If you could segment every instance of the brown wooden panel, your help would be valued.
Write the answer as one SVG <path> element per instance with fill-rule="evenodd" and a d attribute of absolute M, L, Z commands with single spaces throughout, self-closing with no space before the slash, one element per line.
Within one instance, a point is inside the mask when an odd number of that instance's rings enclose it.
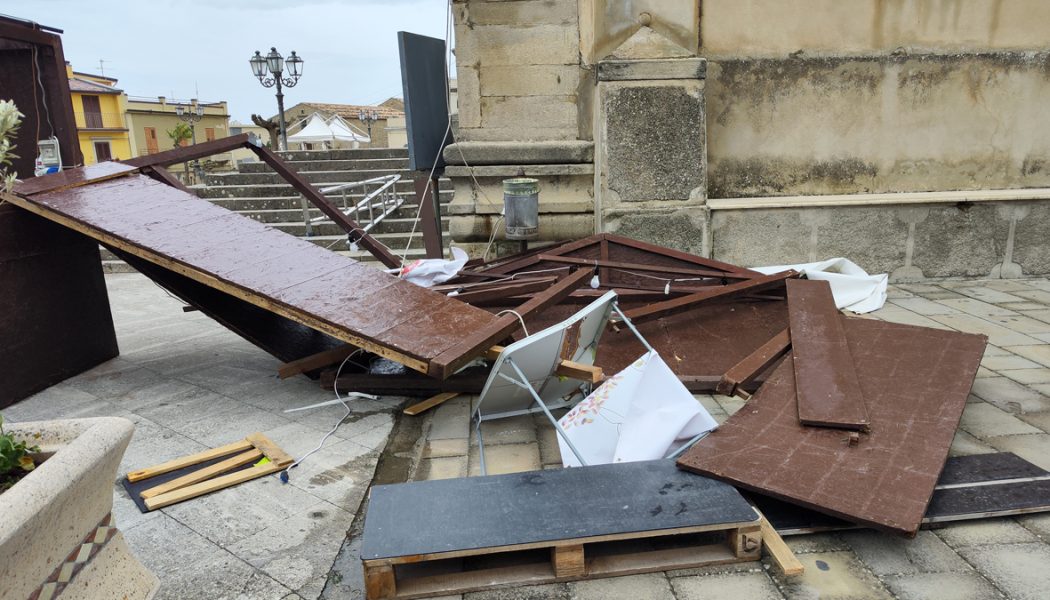
<path fill-rule="evenodd" d="M 135 168 L 121 163 L 107 161 L 75 169 L 67 170 L 43 177 L 36 177 L 30 178 L 16 185 L 13 192 L 26 196 L 36 194 L 77 187 L 93 182 L 102 181 L 126 175 L 136 170 Z"/>
<path fill-rule="evenodd" d="M 945 461 L 987 341 L 983 336 L 862 319 L 844 319 L 845 330 L 863 392 L 869 401 L 870 431 L 860 434 L 859 445 L 847 445 L 845 431 L 800 425 L 797 414 L 794 370 L 790 361 L 783 361 L 747 404 L 677 461 L 680 467 L 841 518 L 904 535 L 916 534 Z"/>
<path fill-rule="evenodd" d="M 27 198 L 13 197 L 11 202 L 157 265 L 344 341 L 370 350 L 417 370 L 426 371 L 439 352 L 448 360 L 444 349 L 471 341 L 476 332 L 500 321 L 489 313 L 402 280 L 242 216 L 137 173 L 128 177 Z M 304 271 L 321 274 L 295 283 L 287 269 L 276 283 L 268 278 L 275 272 L 261 267 L 291 257 L 304 261 Z M 432 319 L 430 315 L 441 315 L 443 320 Z M 416 326 L 396 327 L 411 322 Z"/>
<path fill-rule="evenodd" d="M 829 283 L 825 281 L 787 280 L 788 310 L 799 419 L 802 424 L 861 430 L 868 425 L 867 411 L 842 322 L 844 318 L 836 307 Z"/>

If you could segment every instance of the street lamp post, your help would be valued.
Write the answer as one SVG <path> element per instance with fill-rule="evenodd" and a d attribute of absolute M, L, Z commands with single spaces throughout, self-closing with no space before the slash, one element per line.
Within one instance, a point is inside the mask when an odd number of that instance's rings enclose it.
<path fill-rule="evenodd" d="M 194 101 L 194 104 L 190 106 L 188 111 L 182 104 L 177 104 L 175 108 L 176 115 L 181 121 L 189 123 L 191 128 L 192 144 L 196 145 L 195 128 L 195 124 L 203 119 L 204 112 L 204 108 Z M 199 160 L 193 160 L 194 173 L 198 180 L 203 179 L 203 175 L 200 165 Z"/>
<path fill-rule="evenodd" d="M 369 111 L 363 110 L 359 110 L 358 117 L 359 121 L 365 124 L 367 128 L 370 146 L 374 146 L 372 139 L 372 126 L 379 118 L 378 114 L 375 110 Z"/>
<path fill-rule="evenodd" d="M 270 52 L 264 57 L 258 50 L 249 61 L 253 73 L 264 87 L 276 87 L 276 95 L 279 112 L 280 143 L 282 151 L 287 149 L 287 136 L 282 87 L 294 87 L 302 75 L 303 61 L 293 50 L 287 60 L 272 47 Z M 282 77 L 287 66 L 288 77 Z"/>

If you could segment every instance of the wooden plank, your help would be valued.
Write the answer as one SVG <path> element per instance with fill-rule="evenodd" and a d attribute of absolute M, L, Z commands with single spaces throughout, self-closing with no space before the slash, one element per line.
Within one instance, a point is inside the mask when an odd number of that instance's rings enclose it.
<path fill-rule="evenodd" d="M 551 561 L 556 578 L 578 577 L 584 575 L 585 571 L 584 548 L 583 544 L 572 544 L 556 546 L 551 549 Z"/>
<path fill-rule="evenodd" d="M 761 520 L 760 526 L 763 546 L 772 560 L 785 576 L 792 576 L 803 575 L 805 568 L 794 553 L 776 530 L 760 511 L 756 508 Z"/>
<path fill-rule="evenodd" d="M 785 280 L 799 276 L 795 271 L 788 271 L 780 273 L 773 274 L 718 287 L 677 298 L 626 311 L 626 315 L 637 324 L 693 309 L 699 304 L 717 299 L 723 299 L 737 297 L 744 294 L 757 292 L 781 286 Z"/>
<path fill-rule="evenodd" d="M 124 160 L 123 164 L 141 168 L 149 166 L 164 167 L 234 150 L 245 147 L 254 147 L 249 140 L 249 135 L 245 133 L 187 146 L 175 148 L 171 150 Z"/>
<path fill-rule="evenodd" d="M 585 266 L 589 265 L 599 267 L 635 271 L 640 271 L 673 275 L 679 275 L 696 278 L 703 277 L 705 278 L 747 280 L 756 278 L 750 275 L 739 273 L 727 273 L 722 271 L 691 269 L 658 265 L 650 265 L 607 260 L 592 260 L 544 254 L 537 256 L 538 262 L 552 262 Z"/>
<path fill-rule="evenodd" d="M 248 148 L 288 183 L 348 234 L 351 242 L 355 242 L 367 250 L 388 268 L 400 268 L 402 263 L 388 248 L 365 231 L 352 219 L 333 204 L 317 189 L 268 148 L 249 144 Z"/>
<path fill-rule="evenodd" d="M 868 413 L 843 325 L 843 315 L 838 311 L 828 281 L 787 280 L 788 311 L 799 420 L 805 425 L 864 430 L 869 424 Z"/>
<path fill-rule="evenodd" d="M 17 184 L 13 190 L 15 194 L 26 196 L 71 189 L 120 177 L 124 177 L 137 171 L 135 167 L 117 162 L 107 161 L 99 163 L 65 170 L 52 174 L 27 179 Z"/>
<path fill-rule="evenodd" d="M 284 467 L 294 462 L 293 457 L 289 455 L 267 437 L 261 433 L 256 432 L 249 435 L 244 438 L 264 454 L 274 464 Z"/>
<path fill-rule="evenodd" d="M 461 395 L 461 392 L 444 392 L 435 395 L 421 402 L 412 405 L 404 409 L 403 413 L 407 415 L 414 416 L 426 411 L 445 402 Z"/>
<path fill-rule="evenodd" d="M 358 349 L 351 344 L 339 347 L 327 350 L 281 365 L 278 369 L 278 375 L 280 379 L 286 379 L 292 376 L 326 367 L 341 362 Z"/>
<path fill-rule="evenodd" d="M 793 364 L 783 361 L 742 410 L 737 412 L 677 460 L 680 467 L 834 516 L 910 537 L 918 530 L 943 467 L 986 345 L 985 336 L 864 319 L 845 319 L 845 329 L 862 387 L 868 395 L 870 433 L 861 433 L 858 446 L 846 445 L 847 432 L 837 429 L 804 426 L 798 422 Z"/>
<path fill-rule="evenodd" d="M 454 297 L 459 301 L 470 304 L 482 303 L 496 299 L 508 298 L 522 294 L 526 294 L 543 291 L 550 287 L 558 279 L 553 277 L 542 280 L 523 282 L 508 282 L 499 286 L 491 286 L 484 289 L 473 290 L 459 293 Z"/>
<path fill-rule="evenodd" d="M 746 387 L 752 382 L 790 349 L 791 341 L 789 329 L 785 329 L 728 370 L 719 382 L 716 388 L 717 393 L 727 396 L 734 395 L 739 387 Z"/>
<path fill-rule="evenodd" d="M 385 600 L 397 597 L 397 589 L 393 567 L 386 565 L 365 568 L 364 575 L 366 591 L 366 600 Z"/>
<path fill-rule="evenodd" d="M 522 319 L 527 319 L 533 314 L 556 304 L 566 297 L 575 289 L 592 276 L 594 270 L 580 269 L 564 277 L 545 291 L 515 309 L 516 314 L 506 314 L 495 322 L 474 332 L 469 338 L 461 341 L 435 358 L 432 362 L 429 374 L 434 377 L 446 378 L 489 348 L 495 343 L 501 341 L 520 327 L 519 314 Z"/>
<path fill-rule="evenodd" d="M 135 482 L 220 457 L 252 449 L 254 447 L 246 438 L 222 446 L 186 456 L 177 458 L 154 466 L 129 472 L 126 477 L 130 482 Z"/>
<path fill-rule="evenodd" d="M 203 481 L 249 463 L 257 461 L 263 457 L 263 453 L 257 449 L 253 449 L 207 467 L 202 468 L 183 476 L 145 490 L 140 493 L 141 498 L 149 498 L 177 489 Z"/>
<path fill-rule="evenodd" d="M 603 381 L 604 377 L 603 370 L 599 367 L 575 362 L 567 360 L 562 360 L 557 367 L 555 371 L 556 376 L 579 380 L 588 382 L 592 384 L 597 384 Z"/>
<path fill-rule="evenodd" d="M 761 276 L 761 273 L 732 264 L 708 258 L 700 257 L 695 255 L 650 243 L 614 234 L 608 233 L 602 238 L 611 243 L 634 248 L 655 254 L 694 264 L 711 269 L 732 273 L 743 274 L 755 277 Z"/>
<path fill-rule="evenodd" d="M 145 500 L 146 505 L 150 510 L 154 510 L 229 487 L 283 470 L 283 467 L 274 462 L 252 467 L 168 492 Z"/>

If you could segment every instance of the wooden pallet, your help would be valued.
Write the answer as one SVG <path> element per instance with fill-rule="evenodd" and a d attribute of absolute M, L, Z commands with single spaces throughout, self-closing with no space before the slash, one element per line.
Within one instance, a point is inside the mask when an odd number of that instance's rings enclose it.
<path fill-rule="evenodd" d="M 679 471 L 671 460 L 662 460 L 373 486 L 362 539 L 361 554 L 368 600 L 416 598 L 467 592 L 499 587 L 588 579 L 753 560 L 759 559 L 763 539 L 759 515 L 732 486 Z"/>
<path fill-rule="evenodd" d="M 621 534 L 422 555 L 363 561 L 367 600 L 406 599 L 459 594 L 502 587 L 539 584 L 609 577 L 759 560 L 762 546 L 761 525 L 750 522 L 734 524 Z"/>

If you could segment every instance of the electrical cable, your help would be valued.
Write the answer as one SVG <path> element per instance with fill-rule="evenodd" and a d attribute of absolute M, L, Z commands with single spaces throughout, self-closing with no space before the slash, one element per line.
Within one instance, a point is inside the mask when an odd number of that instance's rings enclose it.
<path fill-rule="evenodd" d="M 523 318 L 517 311 L 511 309 L 507 309 L 496 313 L 496 316 L 501 316 L 506 313 L 512 313 L 517 317 L 526 336 L 530 335 L 528 331 Z"/>

